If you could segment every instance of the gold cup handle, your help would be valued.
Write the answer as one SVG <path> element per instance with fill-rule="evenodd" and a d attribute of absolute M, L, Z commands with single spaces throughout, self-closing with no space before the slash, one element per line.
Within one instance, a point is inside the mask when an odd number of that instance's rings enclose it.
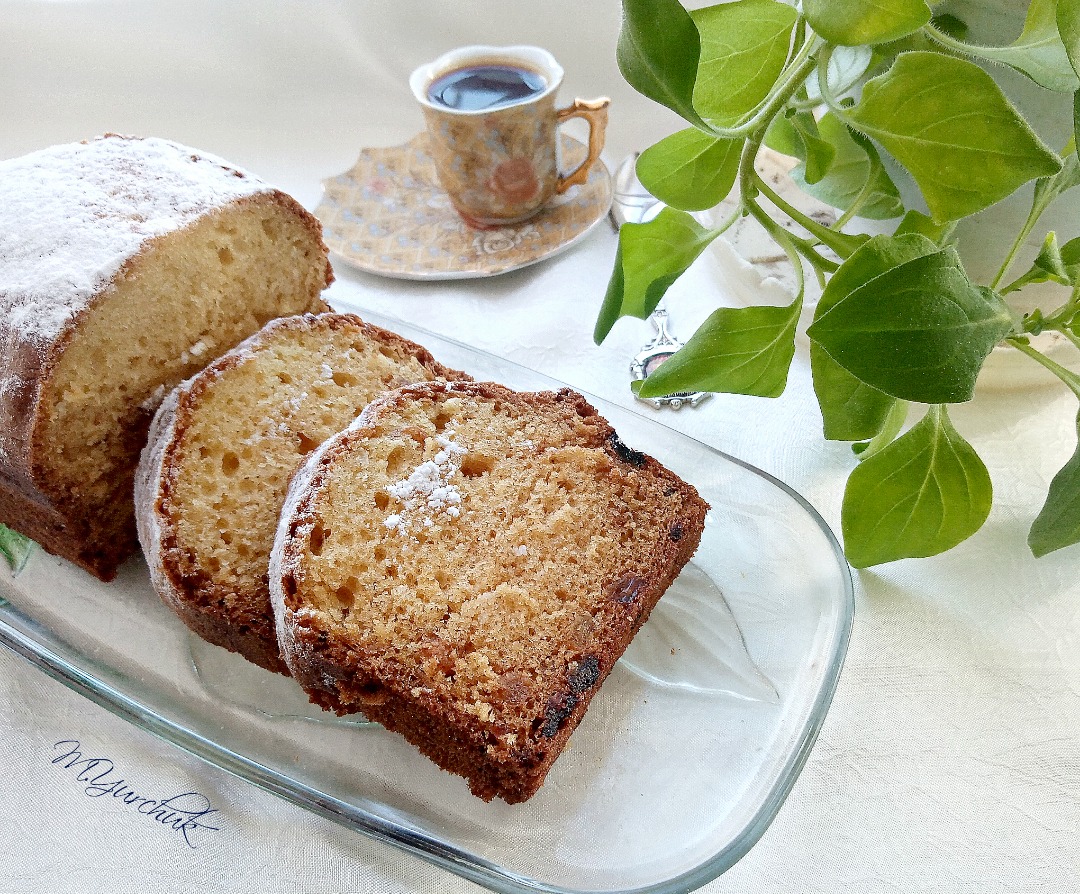
<path fill-rule="evenodd" d="M 556 193 L 561 194 L 574 185 L 585 183 L 593 165 L 599 157 L 603 147 L 610 99 L 605 96 L 594 100 L 575 99 L 572 105 L 556 111 L 556 121 L 558 125 L 571 118 L 578 117 L 585 119 L 589 126 L 588 154 L 585 160 L 570 173 L 559 176 L 556 187 Z"/>

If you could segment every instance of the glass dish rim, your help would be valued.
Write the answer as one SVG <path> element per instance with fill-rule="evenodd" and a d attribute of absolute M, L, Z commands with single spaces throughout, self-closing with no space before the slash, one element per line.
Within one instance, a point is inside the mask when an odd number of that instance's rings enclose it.
<path fill-rule="evenodd" d="M 336 798 L 266 766 L 196 732 L 144 704 L 81 668 L 35 638 L 32 630 L 38 622 L 26 621 L 22 630 L 0 616 L 0 644 L 57 681 L 116 716 L 207 763 L 299 807 L 350 830 L 385 843 L 486 888 L 506 894 L 596 894 L 591 890 L 560 887 L 520 874 L 398 822 L 387 819 Z M 602 894 L 666 894 L 693 890 L 715 879 L 736 864 L 760 839 L 788 797 L 816 741 L 835 694 L 848 649 L 855 611 L 855 593 L 851 570 L 838 539 L 826 521 L 806 498 L 770 473 L 641 413 L 636 407 L 627 407 L 574 387 L 603 414 L 607 408 L 634 415 L 681 438 L 688 439 L 710 453 L 766 481 L 797 503 L 823 533 L 838 565 L 843 589 L 838 605 L 841 617 L 836 629 L 834 648 L 809 712 L 809 718 L 767 796 L 740 832 L 722 848 L 693 868 L 667 879 L 637 887 L 606 890 Z M 404 320 L 354 306 L 339 312 L 357 312 L 365 321 L 388 328 L 426 344 L 425 339 L 434 339 L 471 353 L 483 354 L 504 365 L 547 380 L 554 387 L 572 387 L 543 373 Z"/>

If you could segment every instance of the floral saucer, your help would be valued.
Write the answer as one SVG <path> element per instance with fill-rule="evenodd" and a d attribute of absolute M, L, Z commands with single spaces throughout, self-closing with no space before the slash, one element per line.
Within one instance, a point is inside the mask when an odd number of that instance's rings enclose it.
<path fill-rule="evenodd" d="M 324 238 L 331 251 L 348 263 L 364 271 L 390 277 L 421 280 L 465 279 L 492 276 L 536 263 L 571 246 L 605 218 L 612 203 L 610 175 L 600 160 L 593 166 L 586 183 L 571 188 L 526 222 L 480 230 L 467 225 L 454 209 L 438 182 L 424 132 L 400 147 L 363 149 L 353 169 L 324 181 L 324 197 L 314 212 L 324 226 Z M 571 168 L 586 158 L 584 144 L 562 134 L 562 168 Z"/>

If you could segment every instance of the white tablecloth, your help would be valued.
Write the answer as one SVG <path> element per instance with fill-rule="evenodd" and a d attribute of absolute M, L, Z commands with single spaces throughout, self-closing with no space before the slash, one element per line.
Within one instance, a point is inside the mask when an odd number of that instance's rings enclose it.
<path fill-rule="evenodd" d="M 1023 540 L 1050 478 L 1074 449 L 1073 398 L 1054 386 L 1011 393 L 985 391 L 953 417 L 990 466 L 996 505 L 982 532 L 944 557 L 895 564 L 856 575 L 857 614 L 845 671 L 819 740 L 787 802 L 756 848 L 706 890 L 718 892 L 1059 892 L 1080 890 L 1080 546 L 1034 561 Z M 0 2 L 0 158 L 109 131 L 165 136 L 219 154 L 262 175 L 314 208 L 322 179 L 349 168 L 360 147 L 400 143 L 422 126 L 405 84 L 410 69 L 457 44 L 525 42 L 549 47 L 568 70 L 562 96 L 608 94 L 614 99 L 606 159 L 610 164 L 672 130 L 676 122 L 623 85 L 613 59 L 619 12 L 616 1 L 523 3 L 449 2 L 262 2 L 95 0 L 31 2 Z M 7 652 L 0 652 L 0 892 L 384 891 L 465 891 L 473 886 L 411 857 L 311 816 L 134 729 L 47 678 Z M 339 265 L 330 298 L 407 319 L 627 405 L 626 361 L 651 333 L 644 322 L 624 319 L 601 348 L 590 339 L 615 247 L 612 231 L 603 226 L 559 259 L 488 281 L 421 284 L 376 279 Z M 667 423 L 770 472 L 803 493 L 837 529 L 843 481 L 854 461 L 847 447 L 822 442 L 804 343 L 800 343 L 788 390 L 775 402 L 727 395 L 665 417 Z M 221 830 L 193 849 L 126 812 L 86 797 L 49 762 L 53 742 L 77 738 L 87 753 L 107 754 L 136 789 L 203 792 L 218 810 Z M 735 299 L 709 258 L 672 290 L 669 304 L 676 329 L 688 333 L 713 307 Z"/>

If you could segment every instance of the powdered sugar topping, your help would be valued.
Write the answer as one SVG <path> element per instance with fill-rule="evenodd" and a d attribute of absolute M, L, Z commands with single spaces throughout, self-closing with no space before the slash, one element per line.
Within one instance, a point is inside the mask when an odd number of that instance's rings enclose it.
<path fill-rule="evenodd" d="M 235 199 L 270 190 L 269 186 L 218 158 L 160 138 L 133 139 L 109 136 L 83 143 L 56 146 L 0 163 L 0 313 L 7 327 L 26 338 L 40 342 L 50 341 L 148 240 L 183 227 L 202 214 Z"/>
<path fill-rule="evenodd" d="M 460 468 L 462 460 L 468 451 L 453 440 L 454 431 L 448 429 L 445 435 L 438 436 L 436 440 L 441 449 L 430 459 L 417 466 L 408 477 L 392 484 L 387 487 L 387 493 L 401 504 L 397 512 L 391 514 L 383 521 L 386 527 L 403 535 L 409 533 L 415 526 L 432 527 L 435 516 L 442 514 L 451 519 L 459 517 L 461 510 L 462 496 L 451 480 Z"/>

